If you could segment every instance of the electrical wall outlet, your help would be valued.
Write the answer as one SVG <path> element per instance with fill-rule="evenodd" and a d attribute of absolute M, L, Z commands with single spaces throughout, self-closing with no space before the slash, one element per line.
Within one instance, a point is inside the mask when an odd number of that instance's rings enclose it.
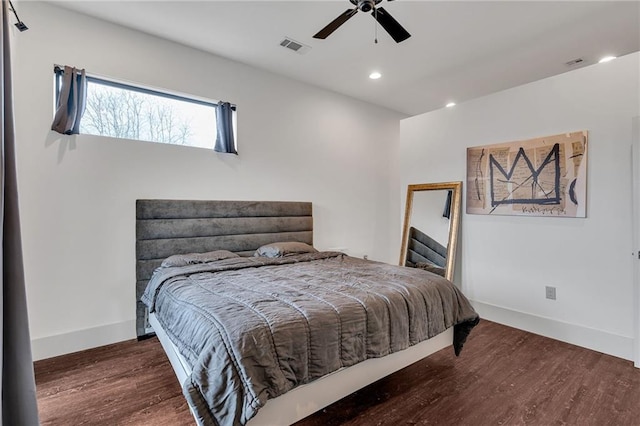
<path fill-rule="evenodd" d="M 556 300 L 556 287 L 548 286 L 545 287 L 546 293 L 546 298 L 552 300 Z"/>

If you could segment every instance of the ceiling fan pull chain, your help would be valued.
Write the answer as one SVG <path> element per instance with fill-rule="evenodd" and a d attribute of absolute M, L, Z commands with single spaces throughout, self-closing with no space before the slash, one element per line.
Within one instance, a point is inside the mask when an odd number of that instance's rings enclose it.
<path fill-rule="evenodd" d="M 377 12 L 377 8 L 375 8 L 374 11 L 375 24 L 374 35 L 374 43 L 377 44 L 378 44 L 377 31 L 378 27 Z"/>

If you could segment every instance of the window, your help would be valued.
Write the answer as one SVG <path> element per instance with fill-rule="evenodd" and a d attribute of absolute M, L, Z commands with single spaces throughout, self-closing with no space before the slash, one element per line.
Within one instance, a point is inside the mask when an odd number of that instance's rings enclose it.
<path fill-rule="evenodd" d="M 80 124 L 80 133 L 111 137 L 181 145 L 213 149 L 216 141 L 216 103 L 186 97 L 108 80 L 87 75 L 87 91 L 86 108 Z M 63 70 L 56 66 L 55 88 L 56 92 L 56 102 L 60 92 Z"/>

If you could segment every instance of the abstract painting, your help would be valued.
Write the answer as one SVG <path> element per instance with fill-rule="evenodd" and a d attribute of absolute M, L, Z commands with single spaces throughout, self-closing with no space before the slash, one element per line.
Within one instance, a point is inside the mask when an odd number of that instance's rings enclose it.
<path fill-rule="evenodd" d="M 467 184 L 466 213 L 473 214 L 577 217 L 586 218 L 587 136 L 587 130 L 527 140 L 468 148 L 467 153 Z"/>

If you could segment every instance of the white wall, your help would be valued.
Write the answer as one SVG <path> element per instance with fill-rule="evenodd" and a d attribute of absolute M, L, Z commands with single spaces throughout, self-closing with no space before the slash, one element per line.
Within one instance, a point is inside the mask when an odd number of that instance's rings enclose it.
<path fill-rule="evenodd" d="M 631 168 L 630 153 L 632 117 L 638 116 L 640 105 L 640 55 L 635 53 L 608 63 L 591 66 L 468 102 L 401 121 L 400 151 L 401 189 L 412 183 L 465 180 L 466 147 L 525 139 L 580 130 L 589 130 L 587 219 L 463 215 L 459 278 L 463 289 L 475 302 L 480 314 L 486 318 L 628 359 L 633 358 L 633 301 L 631 219 Z M 546 285 L 557 286 L 557 301 L 545 300 Z"/>
<path fill-rule="evenodd" d="M 16 34 L 14 67 L 18 173 L 28 304 L 35 359 L 46 357 L 134 337 L 135 299 L 135 199 L 142 198 L 272 200 L 312 201 L 314 206 L 315 244 L 318 248 L 347 247 L 349 253 L 386 261 L 397 262 L 399 205 L 397 201 L 397 152 L 400 114 L 157 38 L 38 2 L 21 2 L 19 15 L 30 25 L 28 32 Z M 95 74 L 214 99 L 223 99 L 238 104 L 239 156 L 222 155 L 207 150 L 89 136 L 62 136 L 49 131 L 53 115 L 53 64 L 75 65 Z"/>

